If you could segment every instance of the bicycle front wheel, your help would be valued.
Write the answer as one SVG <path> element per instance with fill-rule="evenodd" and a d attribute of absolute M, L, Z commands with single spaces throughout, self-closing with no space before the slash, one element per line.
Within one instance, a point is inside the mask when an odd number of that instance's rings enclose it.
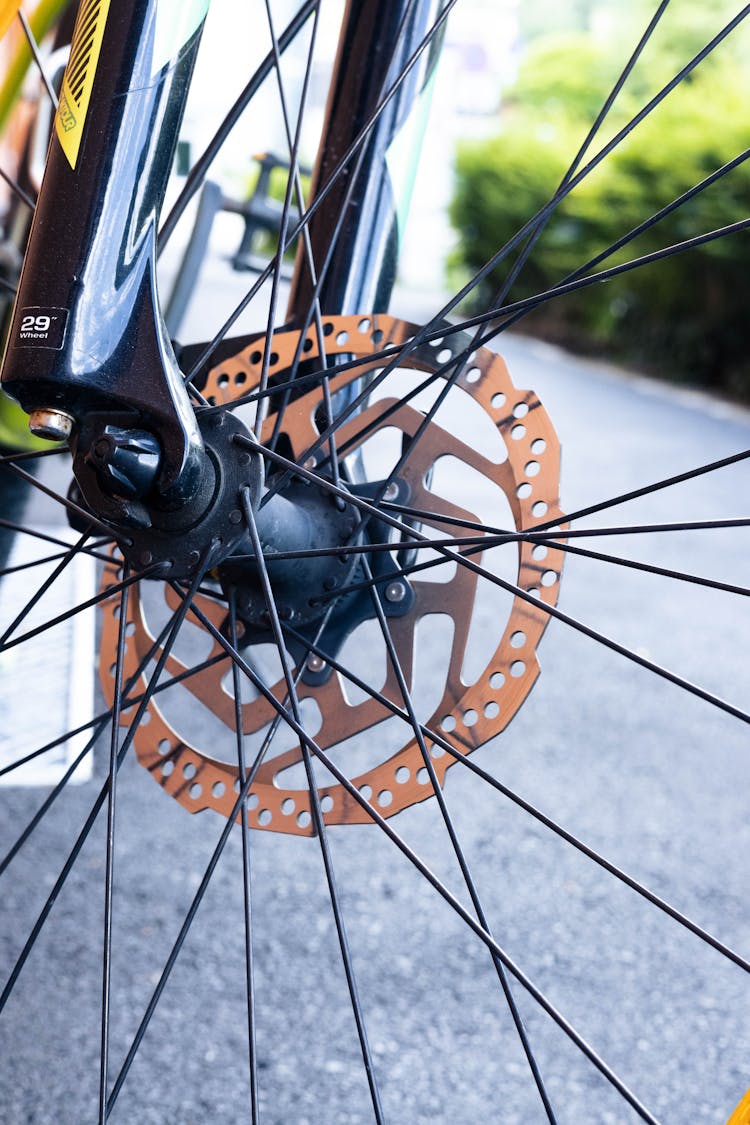
<path fill-rule="evenodd" d="M 746 414 L 505 331 L 533 308 L 599 282 L 608 264 L 584 262 L 546 293 L 517 294 L 561 206 L 631 134 L 740 33 L 744 10 L 721 26 L 617 129 L 606 107 L 551 198 L 434 317 L 371 307 L 336 314 L 320 303 L 321 252 L 304 239 L 312 209 L 300 178 L 295 108 L 304 109 L 320 41 L 318 4 L 272 14 L 269 56 L 259 69 L 276 84 L 291 173 L 278 216 L 276 260 L 221 314 L 213 298 L 238 284 L 214 249 L 201 262 L 206 290 L 188 310 L 181 360 L 206 442 L 236 493 L 226 510 L 232 553 L 214 554 L 215 530 L 203 543 L 130 532 L 93 518 L 74 490 L 67 450 L 4 456 L 1 471 L 29 488 L 24 513 L 2 512 L 6 551 L 0 578 L 3 788 L 3 1095 L 9 1121 L 432 1121 L 684 1121 L 723 1121 L 747 1088 L 745 794 L 744 537 L 747 523 L 736 500 L 746 482 L 750 427 Z M 286 325 L 283 288 L 296 242 L 312 295 L 305 313 Z M 418 62 L 405 58 L 391 74 L 354 150 L 331 176 L 350 172 L 397 85 Z M 664 3 L 624 59 L 616 94 L 663 29 Z M 747 220 L 664 251 L 670 259 L 743 231 Z M 460 303 L 489 277 L 500 279 L 479 313 Z M 295 100 L 284 61 L 297 43 L 302 61 Z M 445 8 L 425 29 L 420 59 L 441 28 Z M 243 488 L 248 465 L 263 465 L 258 490 Z M 241 314 L 251 317 L 239 342 L 229 339 Z M 728 191 L 730 169 L 705 190 Z"/>

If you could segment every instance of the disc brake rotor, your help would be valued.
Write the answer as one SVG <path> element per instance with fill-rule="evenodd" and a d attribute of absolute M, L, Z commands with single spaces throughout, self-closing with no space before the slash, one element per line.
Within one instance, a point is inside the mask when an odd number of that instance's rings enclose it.
<path fill-rule="evenodd" d="M 410 691 L 420 689 L 423 662 L 430 664 L 429 710 L 418 719 L 464 755 L 501 733 L 526 699 L 539 673 L 536 649 L 549 618 L 540 604 L 556 604 L 562 553 L 516 537 L 542 523 L 559 525 L 559 441 L 536 394 L 514 387 L 502 358 L 486 348 L 475 352 L 397 474 L 400 497 L 405 494 L 415 535 L 441 539 L 478 535 L 479 516 L 461 502 L 464 495 L 490 496 L 490 524 L 512 533 L 511 542 L 480 552 L 481 543 L 467 548 L 471 561 L 493 574 L 491 560 L 502 555 L 506 569 L 497 583 L 466 566 L 440 558 L 439 550 L 418 551 L 398 537 L 388 552 L 394 569 L 431 560 L 442 564 L 408 575 L 409 609 L 388 619 L 393 645 Z M 239 792 L 232 679 L 222 645 L 204 629 L 197 652 L 177 649 L 168 656 L 163 676 L 184 678 L 152 698 L 133 739 L 137 758 L 164 789 L 191 813 L 208 808 L 229 817 Z M 303 675 L 298 684 L 300 704 L 316 744 L 329 753 L 370 804 L 385 817 L 431 796 L 432 788 L 420 748 L 408 724 L 381 701 L 355 689 L 341 671 L 324 678 Z M 385 480 L 422 423 L 427 406 L 417 398 L 373 397 L 335 433 L 338 453 L 369 470 L 370 480 Z M 246 802 L 252 827 L 305 835 L 314 832 L 299 749 L 283 721 L 277 738 L 262 761 Z M 131 588 L 124 682 L 135 679 L 128 694 L 134 698 L 145 690 L 159 646 L 137 676 L 159 632 L 152 603 L 159 600 L 163 619 L 180 604 L 170 586 L 145 581 Z M 403 345 L 418 331 L 413 325 L 381 315 L 324 317 L 326 355 L 364 358 L 392 345 Z M 319 436 L 325 396 L 318 385 L 287 404 L 278 427 L 277 448 L 301 464 Z M 230 405 L 257 388 L 264 359 L 261 341 L 215 367 L 202 391 L 212 405 Z M 413 387 L 469 345 L 469 337 L 457 333 L 399 359 L 399 375 Z M 248 764 L 275 720 L 276 710 L 243 679 L 241 712 Z M 311 329 L 301 346 L 298 331 L 276 332 L 271 341 L 269 377 L 282 383 L 299 349 L 305 360 L 320 360 L 315 331 Z M 318 789 L 326 824 L 370 823 L 367 813 L 331 775 Z M 105 601 L 99 673 L 106 698 L 112 703 L 118 626 L 116 597 Z M 382 658 L 379 674 L 360 675 L 402 714 L 405 703 L 392 664 Z M 367 636 L 353 632 L 343 645 L 342 665 L 367 666 L 377 622 L 371 619 Z M 200 592 L 195 606 L 227 637 L 228 609 L 217 588 L 217 597 Z M 382 361 L 331 375 L 334 411 L 341 406 L 341 390 L 384 366 Z M 268 654 L 245 633 L 242 657 L 261 672 Z M 427 739 L 439 784 L 455 758 Z M 430 619 L 449 623 L 450 640 L 436 645 L 424 640 Z M 234 762 L 216 757 L 217 730 L 225 729 Z M 103 589 L 118 583 L 120 562 L 115 557 L 103 574 Z M 281 705 L 286 688 L 277 663 L 270 688 Z M 264 423 L 263 440 L 269 442 L 279 419 L 272 409 Z M 479 636 L 482 667 L 468 669 Z M 530 601 L 501 588 L 503 580 L 532 596 Z M 484 587 L 501 601 L 481 608 Z M 125 708 L 121 721 L 127 726 L 136 708 Z M 432 648 L 438 652 L 441 671 L 436 675 Z M 308 661 L 308 669 L 322 667 L 318 656 Z M 432 397 L 446 384 L 438 377 Z M 380 468 L 386 447 L 393 452 Z M 187 675 L 200 662 L 203 670 Z"/>

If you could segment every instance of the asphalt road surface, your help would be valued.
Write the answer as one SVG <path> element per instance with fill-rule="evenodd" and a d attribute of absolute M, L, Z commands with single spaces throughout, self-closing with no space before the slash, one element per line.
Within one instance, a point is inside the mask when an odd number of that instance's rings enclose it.
<path fill-rule="evenodd" d="M 445 793 L 491 925 L 499 943 L 660 1121 L 675 1125 L 721 1125 L 750 1084 L 750 980 L 748 975 L 459 766 L 449 772 Z M 746 723 L 662 680 L 557 620 L 551 623 L 540 646 L 541 677 L 509 730 L 475 755 L 480 765 L 744 956 L 750 956 L 748 885 L 750 761 Z M 529 1125 L 546 1120 L 487 950 L 375 827 L 332 829 L 331 846 L 384 1112 L 392 1125 Z M 256 832 L 251 847 L 260 1120 L 267 1125 L 352 1125 L 373 1120 L 317 841 Z M 128 1125 L 222 1125 L 249 1120 L 241 839 L 234 831 L 110 1119 Z M 568 512 L 750 447 L 750 415 L 515 337 L 502 345 L 516 384 L 538 390 L 563 444 L 562 504 Z M 96 1121 L 105 825 L 100 818 L 19 979 L 0 1024 L 0 1120 L 6 1125 L 81 1125 Z M 125 760 L 118 789 L 111 1074 L 118 1070 L 223 826 L 214 815 L 187 816 L 132 759 Z M 567 614 L 742 708 L 748 699 L 747 598 L 582 558 L 567 560 L 559 605 Z M 101 760 L 91 780 L 68 789 L 1 879 L 3 978 L 16 958 L 102 783 Z M 568 1125 L 623 1125 L 639 1118 L 517 983 L 512 986 L 558 1122 Z M 747 586 L 747 528 L 599 538 L 594 549 Z M 747 508 L 747 462 L 590 517 L 586 527 L 742 517 Z M 393 824 L 463 901 L 468 900 L 433 800 L 401 814 Z M 44 788 L 1 788 L 0 841 L 6 851 L 45 795 Z M 25 679 L 27 712 L 41 713 L 36 684 Z"/>

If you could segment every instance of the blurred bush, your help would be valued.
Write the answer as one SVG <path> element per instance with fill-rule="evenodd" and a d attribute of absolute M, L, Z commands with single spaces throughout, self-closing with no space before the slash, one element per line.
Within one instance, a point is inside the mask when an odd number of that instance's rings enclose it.
<path fill-rule="evenodd" d="M 750 400 L 750 364 L 747 327 L 750 304 L 749 236 L 744 232 L 551 301 L 529 314 L 518 327 L 570 346 L 636 362 L 667 377 L 713 386 Z M 507 299 L 511 301 L 551 288 L 640 223 L 750 146 L 750 75 L 741 51 L 724 46 L 700 66 L 559 205 Z M 496 138 L 463 144 L 457 154 L 455 194 L 450 215 L 460 239 L 453 264 L 469 275 L 480 268 L 553 195 L 620 71 L 612 48 L 585 35 L 568 34 L 539 39 L 526 56 L 514 87 L 507 93 Z M 596 267 L 601 270 L 750 216 L 750 159 Z M 662 50 L 634 72 L 583 163 L 603 146 L 707 39 L 705 28 L 683 24 L 679 44 L 672 35 Z M 487 307 L 505 279 L 517 250 L 486 279 L 471 300 L 476 308 Z"/>

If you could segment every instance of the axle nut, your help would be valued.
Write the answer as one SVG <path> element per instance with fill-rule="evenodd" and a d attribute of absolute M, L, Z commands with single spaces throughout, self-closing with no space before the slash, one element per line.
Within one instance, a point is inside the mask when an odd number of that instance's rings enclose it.
<path fill-rule="evenodd" d="M 30 415 L 28 425 L 31 432 L 37 437 L 52 441 L 59 441 L 66 440 L 71 434 L 75 419 L 65 411 L 54 409 L 40 409 L 35 411 Z"/>

